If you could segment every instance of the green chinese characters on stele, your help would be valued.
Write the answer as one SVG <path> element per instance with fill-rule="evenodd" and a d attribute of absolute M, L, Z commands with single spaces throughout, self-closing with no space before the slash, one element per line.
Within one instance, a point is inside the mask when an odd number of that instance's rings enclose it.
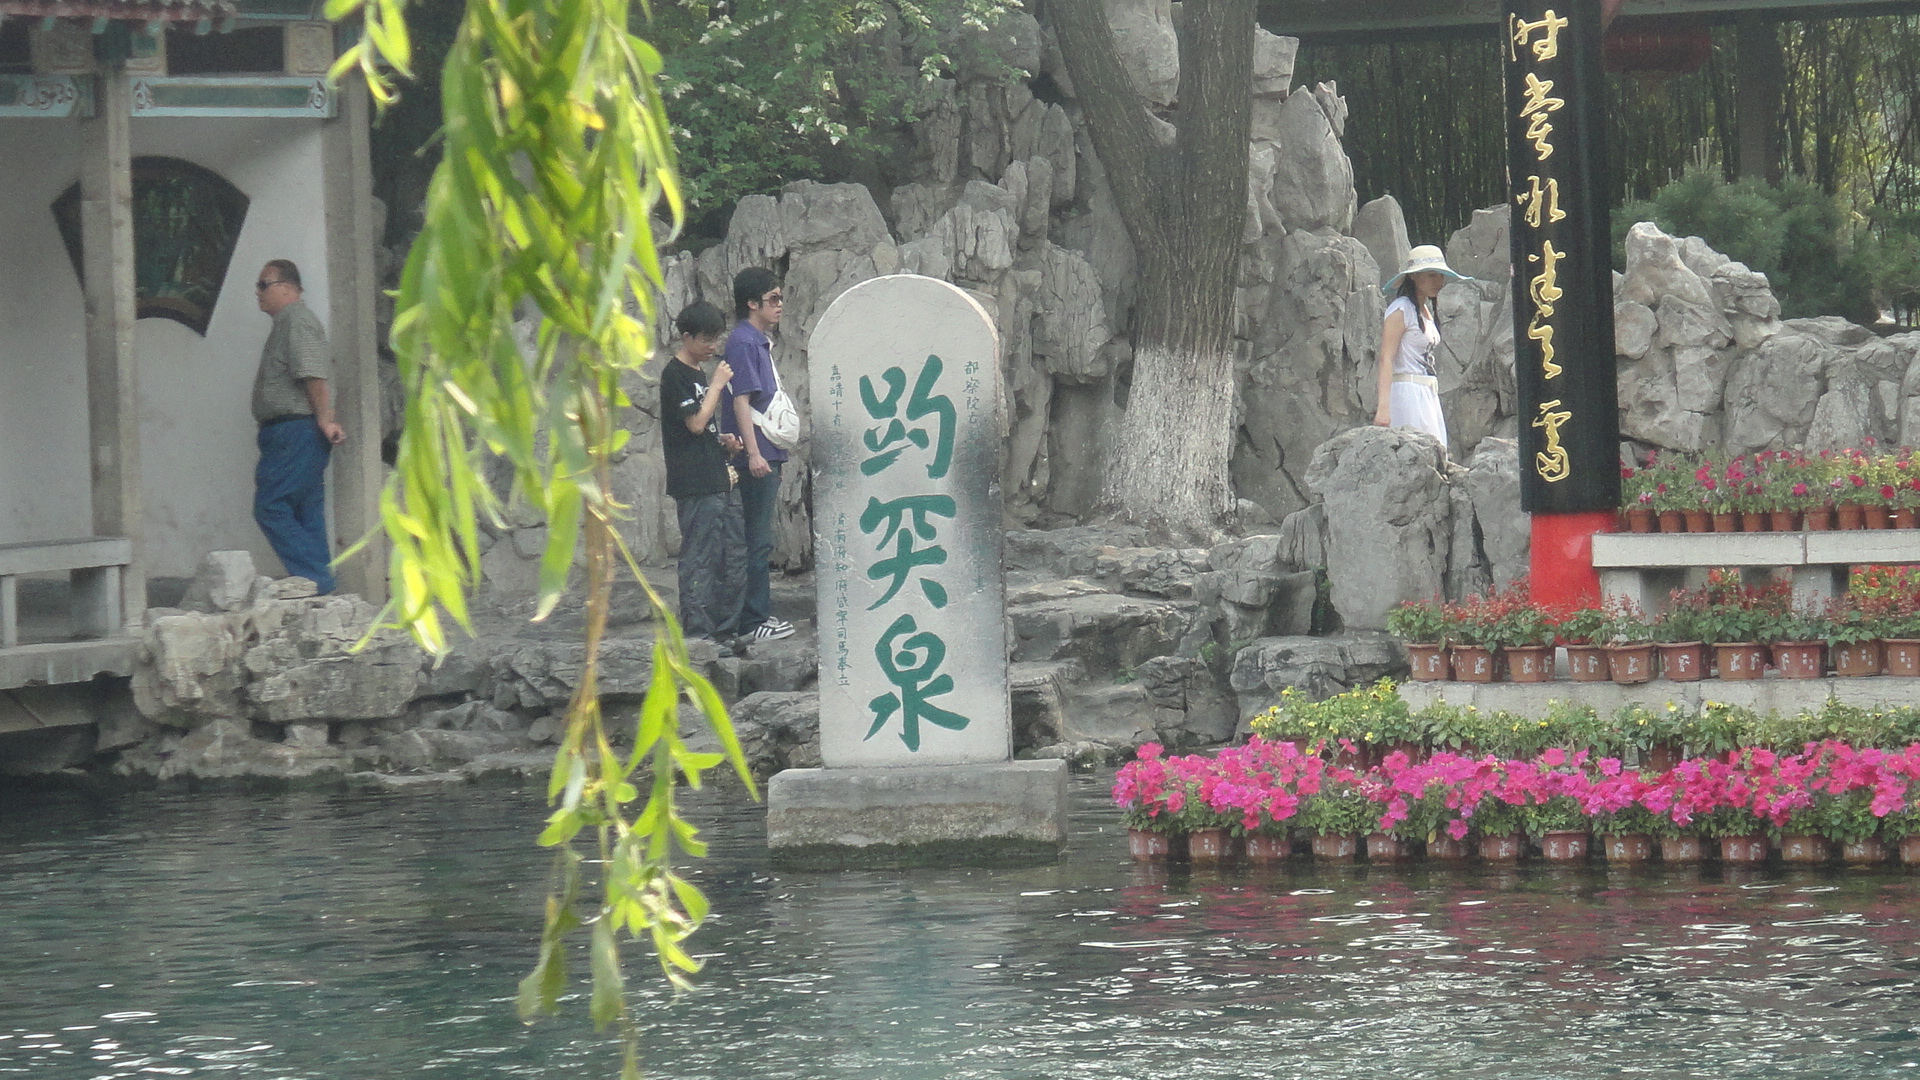
<path fill-rule="evenodd" d="M 858 522 L 861 532 L 874 539 L 877 556 L 865 570 L 867 579 L 887 586 L 868 611 L 894 605 L 905 587 L 913 583 L 936 611 L 948 606 L 948 591 L 934 574 L 949 561 L 947 549 L 940 541 L 942 522 L 952 522 L 957 516 L 957 501 L 943 489 L 951 466 L 957 414 L 950 397 L 937 391 L 945 368 L 939 355 L 930 355 L 909 383 L 909 373 L 898 365 L 881 372 L 878 388 L 869 376 L 859 378 L 860 402 L 875 425 L 865 430 L 861 440 L 867 455 L 860 465 L 860 474 L 872 478 L 895 469 L 925 471 L 925 490 L 884 501 L 870 496 Z M 872 723 L 864 738 L 871 739 L 898 719 L 900 739 L 909 751 L 919 751 L 923 722 L 950 730 L 965 730 L 970 718 L 929 700 L 953 692 L 954 679 L 940 671 L 948 646 L 934 630 L 921 628 L 912 613 L 902 613 L 889 624 L 874 645 L 880 671 L 896 689 L 871 699 Z"/>

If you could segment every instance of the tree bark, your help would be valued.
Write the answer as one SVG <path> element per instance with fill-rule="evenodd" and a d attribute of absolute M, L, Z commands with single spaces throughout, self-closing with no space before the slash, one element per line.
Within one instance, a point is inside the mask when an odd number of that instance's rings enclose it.
<path fill-rule="evenodd" d="M 1190 536 L 1211 533 L 1234 506 L 1228 471 L 1232 439 L 1234 302 L 1247 201 L 1255 0 L 1186 0 L 1179 34 L 1180 80 L 1170 143 L 1156 137 L 1156 125 L 1118 55 L 1102 0 L 1049 0 L 1048 10 L 1092 140 L 1137 253 L 1141 287 L 1131 326 L 1134 356 L 1132 387 L 1114 460 L 1109 465 L 1103 502 L 1135 522 Z"/>

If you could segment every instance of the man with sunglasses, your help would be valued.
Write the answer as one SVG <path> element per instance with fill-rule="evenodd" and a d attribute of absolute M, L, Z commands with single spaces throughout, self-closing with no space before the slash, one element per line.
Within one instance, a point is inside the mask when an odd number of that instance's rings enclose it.
<path fill-rule="evenodd" d="M 310 579 L 318 595 L 330 594 L 336 585 L 330 567 L 332 557 L 325 518 L 324 477 L 332 446 L 345 442 L 345 432 L 335 417 L 329 391 L 331 360 L 325 331 L 317 316 L 304 303 L 299 270 L 291 260 L 277 259 L 265 264 L 255 284 L 258 307 L 272 318 L 253 389 L 251 410 L 258 426 L 259 461 L 256 468 L 254 518 L 291 577 Z"/>
<path fill-rule="evenodd" d="M 783 463 L 789 458 L 787 452 L 769 442 L 754 421 L 754 412 L 765 410 L 778 387 L 771 356 L 770 331 L 780 323 L 784 302 L 777 277 L 768 268 L 750 267 L 737 273 L 733 285 L 737 322 L 726 342 L 724 358 L 733 375 L 724 392 L 721 414 L 723 432 L 738 437 L 743 447 L 734 462 L 740 475 L 738 487 L 744 518 L 747 565 L 745 598 L 738 621 L 739 633 L 750 644 L 792 637 L 794 627 L 771 614 L 770 561 L 774 545 L 773 526 Z"/>

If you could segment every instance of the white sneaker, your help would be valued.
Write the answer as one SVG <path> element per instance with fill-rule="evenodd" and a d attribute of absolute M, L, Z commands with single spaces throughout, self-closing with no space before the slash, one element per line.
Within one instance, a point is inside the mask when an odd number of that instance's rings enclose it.
<path fill-rule="evenodd" d="M 790 624 L 770 619 L 744 636 L 749 643 L 758 643 L 782 639 L 792 636 L 796 632 Z"/>

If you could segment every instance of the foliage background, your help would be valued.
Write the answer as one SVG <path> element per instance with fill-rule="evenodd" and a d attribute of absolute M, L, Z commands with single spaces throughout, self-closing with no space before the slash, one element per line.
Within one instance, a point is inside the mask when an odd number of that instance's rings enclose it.
<path fill-rule="evenodd" d="M 1920 16 L 1879 16 L 1776 23 L 1774 28 L 1785 60 L 1784 93 L 1774 124 L 1781 153 L 1774 169 L 1786 179 L 1771 191 L 1755 177 L 1735 186 L 1741 99 L 1735 88 L 1735 26 L 1714 26 L 1710 58 L 1696 74 L 1608 76 L 1610 198 L 1668 227 L 1703 236 L 1714 246 L 1774 276 L 1789 316 L 1831 312 L 1871 322 L 1875 303 L 1910 311 L 1920 290 L 1915 237 L 1920 211 Z M 1441 242 L 1470 219 L 1472 210 L 1500 203 L 1505 169 L 1497 40 L 1488 34 L 1362 44 L 1302 44 L 1295 78 L 1302 83 L 1336 80 L 1352 111 L 1345 138 L 1362 201 L 1391 193 L 1402 203 L 1413 242 Z M 1742 216 L 1769 209 L 1788 220 L 1755 232 Z"/>

